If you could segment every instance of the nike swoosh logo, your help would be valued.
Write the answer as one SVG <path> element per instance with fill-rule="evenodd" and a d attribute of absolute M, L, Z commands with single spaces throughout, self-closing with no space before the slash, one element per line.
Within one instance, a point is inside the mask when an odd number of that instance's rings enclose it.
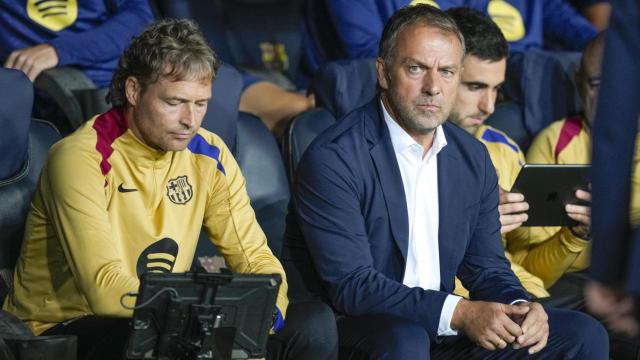
<path fill-rule="evenodd" d="M 138 191 L 137 189 L 133 188 L 125 188 L 123 187 L 123 183 L 121 183 L 118 187 L 118 191 L 122 193 L 133 192 Z"/>

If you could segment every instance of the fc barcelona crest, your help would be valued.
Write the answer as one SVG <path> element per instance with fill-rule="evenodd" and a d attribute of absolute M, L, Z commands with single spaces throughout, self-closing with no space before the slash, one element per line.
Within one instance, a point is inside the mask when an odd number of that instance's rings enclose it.
<path fill-rule="evenodd" d="M 190 201 L 193 195 L 193 187 L 189 184 L 187 176 L 180 176 L 176 178 L 168 181 L 167 186 L 167 196 L 170 200 L 172 202 L 176 204 L 185 204 Z"/>

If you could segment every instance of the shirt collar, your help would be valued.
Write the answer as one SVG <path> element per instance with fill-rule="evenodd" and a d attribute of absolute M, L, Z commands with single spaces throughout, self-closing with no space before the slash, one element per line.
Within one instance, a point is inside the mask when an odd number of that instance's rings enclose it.
<path fill-rule="evenodd" d="M 381 105 L 385 122 L 389 130 L 392 144 L 396 154 L 400 154 L 413 146 L 417 146 L 421 148 L 423 147 L 415 141 L 389 114 L 382 100 L 379 101 Z M 434 139 L 431 150 L 432 155 L 436 155 L 448 144 L 441 124 L 436 129 Z"/>

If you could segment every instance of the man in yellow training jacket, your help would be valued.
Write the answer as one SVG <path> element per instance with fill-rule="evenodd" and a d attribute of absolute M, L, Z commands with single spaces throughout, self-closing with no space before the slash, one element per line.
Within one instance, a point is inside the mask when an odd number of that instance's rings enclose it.
<path fill-rule="evenodd" d="M 219 61 L 194 24 L 184 20 L 165 20 L 152 25 L 134 40 L 121 58 L 113 79 L 109 96 L 114 108 L 89 121 L 74 133 L 52 147 L 28 216 L 23 247 L 16 267 L 14 287 L 3 307 L 25 321 L 36 334 L 72 334 L 78 336 L 79 359 L 115 359 L 123 357 L 131 311 L 120 305 L 122 294 L 138 290 L 140 276 L 147 271 L 182 272 L 190 270 L 201 228 L 205 229 L 232 271 L 244 273 L 279 273 L 283 278 L 274 315 L 274 334 L 269 339 L 268 358 L 326 359 L 335 357 L 337 342 L 332 311 L 320 303 L 299 303 L 288 306 L 286 277 L 281 264 L 268 248 L 265 235 L 257 222 L 245 188 L 245 181 L 231 153 L 218 136 L 201 128 Z"/>
<path fill-rule="evenodd" d="M 556 121 L 540 132 L 533 141 L 527 153 L 527 160 L 531 163 L 562 164 L 591 164 L 591 131 L 595 115 L 595 109 L 600 81 L 601 64 L 603 59 L 605 34 L 601 33 L 588 44 L 584 52 L 576 78 L 577 85 L 584 103 L 584 109 L 583 114 L 569 117 Z M 634 168 L 631 183 L 630 220 L 632 224 L 637 225 L 640 219 L 640 176 L 640 152 L 636 145 L 634 160 Z M 569 254 L 562 260 L 570 264 L 569 272 L 583 270 L 589 265 L 589 253 L 584 251 L 573 255 Z M 530 246 L 524 240 L 513 244 L 519 248 Z M 546 228 L 547 232 L 551 234 L 558 232 L 560 228 Z"/>
<path fill-rule="evenodd" d="M 586 241 L 579 238 L 567 229 L 553 238 L 540 228 L 523 228 L 519 226 L 526 220 L 526 214 L 522 213 L 528 209 L 528 205 L 521 194 L 507 192 L 512 186 L 525 160 L 523 153 L 515 142 L 502 132 L 483 123 L 495 111 L 495 103 L 499 89 L 505 78 L 506 60 L 508 53 L 508 45 L 501 32 L 490 20 L 480 13 L 465 8 L 454 8 L 446 12 L 454 18 L 464 35 L 467 52 L 464 61 L 464 67 L 456 101 L 450 115 L 449 120 L 466 130 L 486 146 L 497 173 L 501 189 L 499 211 L 503 237 L 507 257 L 512 263 L 512 269 L 529 293 L 538 298 L 549 297 L 547 290 L 552 283 L 545 282 L 545 273 L 558 274 L 554 281 L 566 270 L 566 266 L 544 262 L 545 268 L 540 272 L 533 272 L 526 266 L 528 258 L 521 253 L 517 259 L 509 249 L 510 242 L 513 237 L 529 239 L 528 236 L 545 236 L 544 240 L 548 240 L 546 252 L 561 252 L 572 246 L 581 248 Z M 456 293 L 466 296 L 466 291 L 457 283 Z M 530 257 L 538 260 L 546 254 L 534 253 Z"/>

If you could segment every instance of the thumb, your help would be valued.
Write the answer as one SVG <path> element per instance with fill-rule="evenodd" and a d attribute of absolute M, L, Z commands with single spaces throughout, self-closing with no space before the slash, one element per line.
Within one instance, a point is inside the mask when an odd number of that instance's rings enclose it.
<path fill-rule="evenodd" d="M 505 305 L 505 314 L 510 315 L 523 315 L 527 314 L 530 310 L 530 306 L 524 303 L 516 305 Z"/>

